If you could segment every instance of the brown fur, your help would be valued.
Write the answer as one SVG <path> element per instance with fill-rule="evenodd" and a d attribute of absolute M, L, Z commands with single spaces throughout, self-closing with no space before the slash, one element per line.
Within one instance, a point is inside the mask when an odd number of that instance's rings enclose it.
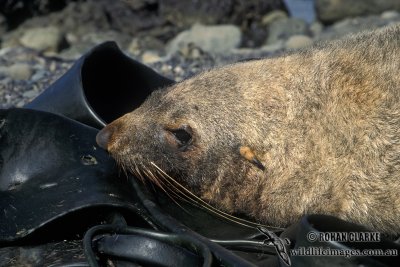
<path fill-rule="evenodd" d="M 264 223 L 282 227 L 297 220 L 304 214 L 313 213 L 331 214 L 347 220 L 362 224 L 372 229 L 390 233 L 400 233 L 400 42 L 400 25 L 386 29 L 354 36 L 327 44 L 322 44 L 309 49 L 275 58 L 257 60 L 234 64 L 204 72 L 197 76 L 153 93 L 142 106 L 105 127 L 98 136 L 99 141 L 124 167 L 133 169 L 134 161 L 140 167 L 148 167 L 150 161 L 155 163 L 198 195 L 225 211 L 245 213 Z M 192 136 L 191 141 L 182 148 L 173 132 L 184 126 Z M 264 171 L 241 155 L 240 149 L 247 146 L 265 167 Z"/>

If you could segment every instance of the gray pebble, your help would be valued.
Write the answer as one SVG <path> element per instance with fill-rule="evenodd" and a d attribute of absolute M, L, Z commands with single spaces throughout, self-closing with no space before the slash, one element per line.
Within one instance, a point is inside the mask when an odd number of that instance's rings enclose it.
<path fill-rule="evenodd" d="M 18 102 L 17 103 L 15 106 L 18 108 L 22 108 L 26 103 L 27 102 L 23 99 Z"/>
<path fill-rule="evenodd" d="M 151 51 L 146 51 L 142 54 L 141 59 L 141 61 L 145 64 L 149 64 L 161 61 L 162 59 L 158 54 L 158 53 Z"/>
<path fill-rule="evenodd" d="M 33 90 L 30 90 L 23 92 L 22 96 L 25 98 L 26 98 L 30 99 L 36 97 L 38 93 L 37 91 Z"/>
<path fill-rule="evenodd" d="M 267 26 L 271 24 L 273 22 L 282 19 L 286 19 L 288 18 L 288 14 L 287 16 L 286 12 L 280 10 L 276 10 L 270 12 L 264 16 L 263 17 L 261 21 L 261 23 L 263 26 Z"/>
<path fill-rule="evenodd" d="M 27 80 L 31 77 L 32 73 L 32 69 L 30 65 L 25 63 L 16 63 L 8 67 L 7 74 L 12 78 L 16 80 Z"/>
<path fill-rule="evenodd" d="M 241 31 L 237 26 L 233 25 L 228 25 L 206 26 L 196 24 L 189 30 L 180 33 L 168 44 L 167 49 L 168 54 L 172 54 L 178 51 L 185 46 L 189 45 L 191 43 L 205 51 L 213 54 L 224 53 L 229 53 L 232 49 L 236 48 L 240 45 L 241 39 Z"/>
<path fill-rule="evenodd" d="M 61 31 L 58 27 L 52 26 L 42 27 L 27 29 L 20 39 L 20 43 L 26 47 L 35 49 L 41 51 L 57 51 L 62 41 L 63 37 Z"/>
<path fill-rule="evenodd" d="M 2 82 L 5 83 L 9 82 L 12 80 L 26 80 L 30 78 L 32 74 L 32 70 L 30 66 L 28 64 L 24 63 L 16 63 L 12 65 L 7 67 L 8 66 L 0 66 L 0 76 L 8 79 L 2 79 Z"/>
<path fill-rule="evenodd" d="M 312 36 L 319 36 L 322 32 L 324 29 L 324 28 L 323 24 L 317 21 L 313 22 L 309 27 L 310 33 L 311 31 Z"/>
<path fill-rule="evenodd" d="M 274 52 L 281 50 L 284 48 L 284 41 L 282 40 L 278 40 L 277 42 L 263 46 L 262 49 L 263 51 L 271 53 Z"/>
<path fill-rule="evenodd" d="M 388 11 L 386 11 L 381 14 L 381 18 L 386 20 L 390 20 L 399 18 L 400 16 L 399 12 L 392 10 Z"/>
<path fill-rule="evenodd" d="M 34 82 L 36 82 L 40 80 L 44 77 L 47 72 L 47 71 L 43 69 L 39 69 L 41 70 L 36 71 L 34 75 L 32 76 L 31 80 Z"/>
<path fill-rule="evenodd" d="M 309 46 L 313 43 L 313 41 L 310 37 L 303 35 L 294 35 L 290 37 L 285 44 L 285 48 L 288 49 L 298 49 L 303 48 Z"/>

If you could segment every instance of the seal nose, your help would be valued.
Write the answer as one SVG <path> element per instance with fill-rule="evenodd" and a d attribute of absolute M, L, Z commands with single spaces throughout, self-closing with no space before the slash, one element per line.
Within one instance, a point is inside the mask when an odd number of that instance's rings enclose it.
<path fill-rule="evenodd" d="M 99 146 L 104 149 L 107 150 L 108 146 L 108 144 L 113 133 L 113 127 L 111 127 L 105 126 L 96 136 L 96 141 Z"/>

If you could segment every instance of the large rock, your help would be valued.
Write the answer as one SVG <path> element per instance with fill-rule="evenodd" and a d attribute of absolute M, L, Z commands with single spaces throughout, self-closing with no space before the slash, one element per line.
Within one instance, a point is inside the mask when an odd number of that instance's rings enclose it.
<path fill-rule="evenodd" d="M 400 10 L 400 1 L 398 0 L 336 0 L 316 0 L 316 5 L 317 15 L 320 20 L 325 23 L 331 23 L 338 20 L 348 17 L 360 16 L 372 14 L 377 14 L 390 9 Z"/>
<path fill-rule="evenodd" d="M 168 54 L 172 54 L 190 44 L 193 44 L 198 47 L 205 51 L 212 53 L 223 53 L 231 50 L 235 48 L 239 47 L 241 40 L 241 31 L 237 26 L 231 25 L 205 26 L 196 24 L 189 30 L 180 33 L 173 39 L 169 43 L 167 48 Z"/>
<path fill-rule="evenodd" d="M 63 36 L 59 28 L 52 26 L 42 27 L 27 29 L 20 39 L 20 43 L 26 47 L 32 48 L 41 51 L 58 51 L 59 48 L 63 40 Z"/>

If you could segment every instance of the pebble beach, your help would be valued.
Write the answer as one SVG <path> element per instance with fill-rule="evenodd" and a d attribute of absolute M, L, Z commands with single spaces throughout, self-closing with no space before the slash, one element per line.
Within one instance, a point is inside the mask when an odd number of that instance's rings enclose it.
<path fill-rule="evenodd" d="M 96 45 L 109 40 L 115 41 L 127 55 L 149 66 L 169 78 L 179 81 L 207 69 L 242 60 L 275 56 L 293 50 L 301 49 L 319 42 L 323 42 L 342 37 L 347 34 L 383 27 L 400 22 L 400 13 L 396 9 L 382 10 L 373 10 L 372 14 L 360 15 L 336 14 L 336 19 L 324 18 L 321 8 L 316 11 L 313 21 L 292 16 L 283 2 L 273 1 L 263 9 L 261 7 L 256 10 L 243 6 L 232 13 L 228 19 L 220 19 L 224 10 L 221 6 L 224 2 L 231 3 L 236 1 L 223 1 L 210 11 L 201 6 L 196 14 L 187 7 L 177 8 L 169 12 L 174 1 L 166 1 L 165 7 L 157 1 L 88 1 L 65 1 L 65 6 L 55 11 L 41 11 L 11 27 L 10 17 L 0 14 L 0 108 L 22 107 L 38 95 L 70 68 L 76 59 Z M 249 1 L 259 5 L 263 1 Z M 350 12 L 344 7 L 343 12 Z M 208 1 L 211 6 L 214 1 Z"/>

